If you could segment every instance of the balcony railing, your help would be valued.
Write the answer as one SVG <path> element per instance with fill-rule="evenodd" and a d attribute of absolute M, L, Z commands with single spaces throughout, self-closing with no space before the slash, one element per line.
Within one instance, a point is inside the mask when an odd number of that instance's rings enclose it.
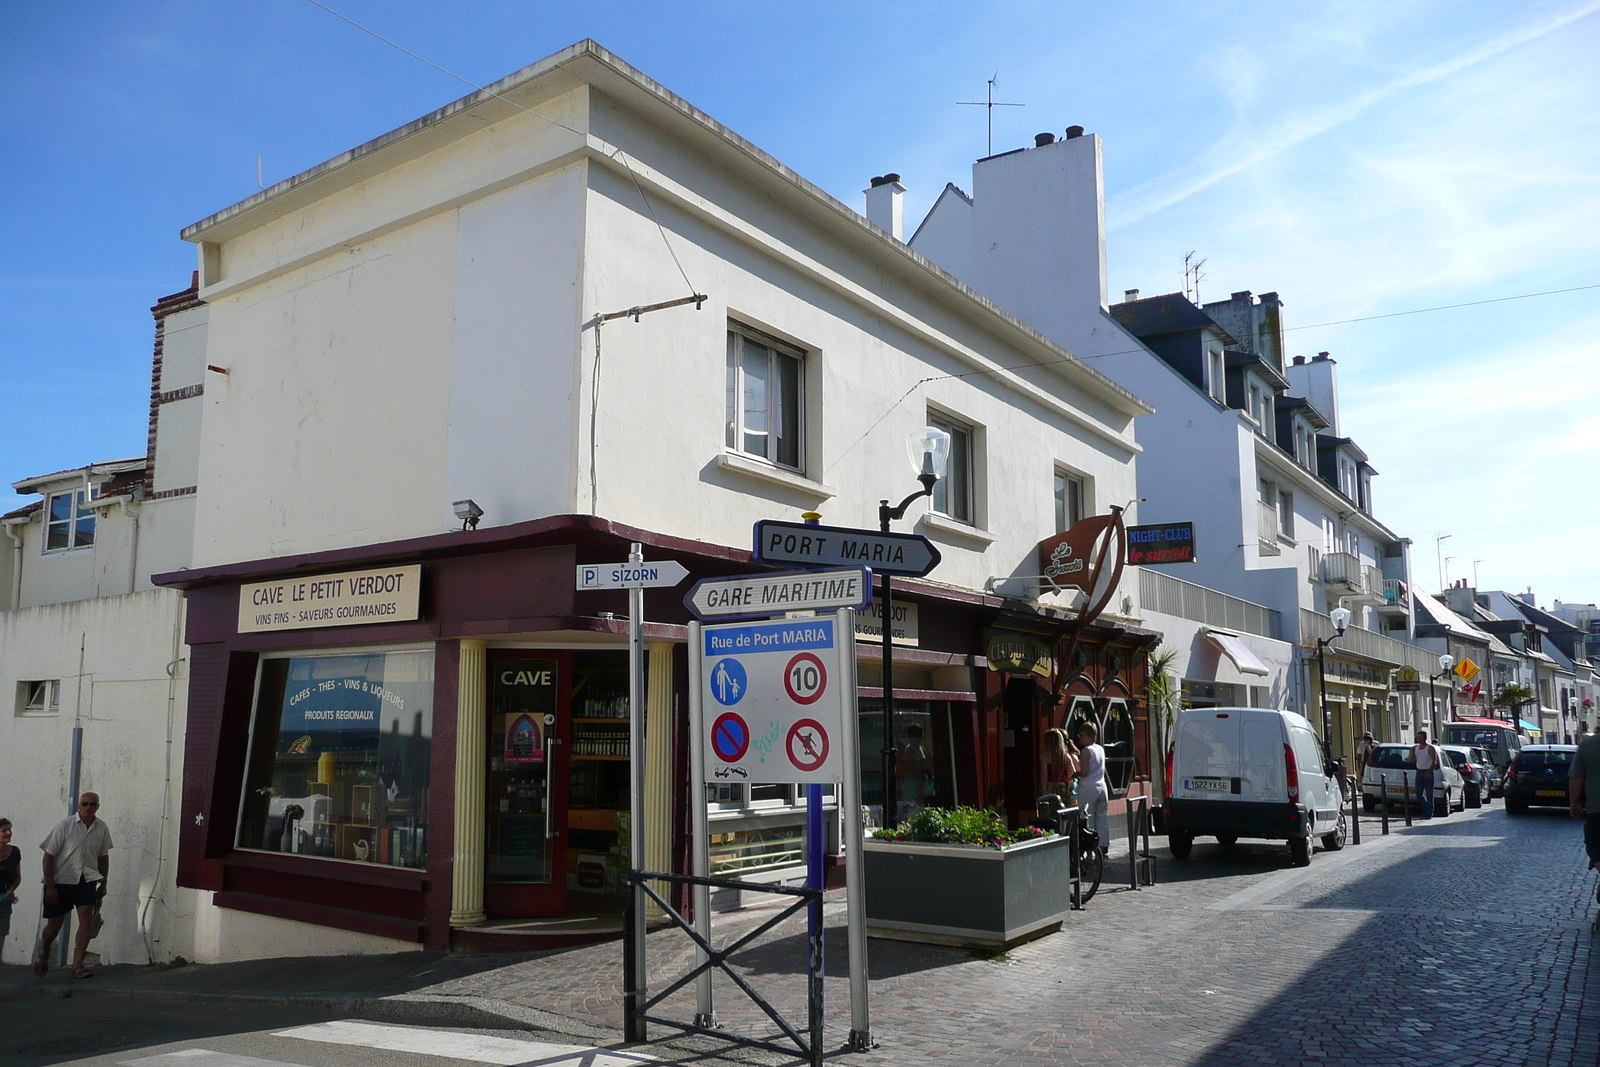
<path fill-rule="evenodd" d="M 1275 556 L 1280 554 L 1280 547 L 1278 541 L 1278 515 L 1275 508 L 1263 501 L 1257 501 L 1258 533 L 1259 554 Z"/>
<path fill-rule="evenodd" d="M 1281 620 L 1279 611 L 1145 568 L 1140 571 L 1140 601 L 1142 609 L 1275 639 L 1281 639 Z"/>
<path fill-rule="evenodd" d="M 1439 671 L 1439 659 L 1437 653 L 1355 626 L 1348 627 L 1343 635 L 1335 637 L 1336 631 L 1329 616 L 1304 609 L 1300 609 L 1301 645 L 1313 649 L 1318 638 L 1334 638 L 1329 651 L 1342 651 L 1393 666 L 1410 665 L 1426 677 Z"/>
<path fill-rule="evenodd" d="M 1359 557 L 1346 552 L 1328 552 L 1323 555 L 1322 561 L 1323 581 L 1330 584 L 1341 585 L 1355 593 L 1359 593 L 1365 591 L 1362 569 Z"/>
<path fill-rule="evenodd" d="M 1382 579 L 1381 590 L 1383 598 L 1382 607 L 1406 611 L 1410 610 L 1404 594 L 1404 582 L 1399 579 Z"/>
<path fill-rule="evenodd" d="M 1381 602 L 1385 595 L 1384 590 L 1384 579 L 1380 568 L 1373 566 L 1367 566 L 1362 568 L 1363 578 L 1363 592 L 1367 594 L 1375 601 Z"/>

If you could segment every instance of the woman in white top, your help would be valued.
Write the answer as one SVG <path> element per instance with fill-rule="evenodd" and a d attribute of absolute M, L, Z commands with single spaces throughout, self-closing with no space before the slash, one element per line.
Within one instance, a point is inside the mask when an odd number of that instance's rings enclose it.
<path fill-rule="evenodd" d="M 1109 841 L 1108 792 L 1105 777 L 1105 751 L 1098 741 L 1098 728 L 1093 722 L 1085 721 L 1079 725 L 1077 731 L 1080 754 L 1077 775 L 1079 782 L 1078 799 L 1085 819 L 1099 836 L 1101 853 L 1105 853 Z"/>

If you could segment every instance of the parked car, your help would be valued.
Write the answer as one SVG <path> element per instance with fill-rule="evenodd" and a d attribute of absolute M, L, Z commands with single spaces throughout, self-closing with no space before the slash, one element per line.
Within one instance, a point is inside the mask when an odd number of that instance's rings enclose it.
<path fill-rule="evenodd" d="M 1487 761 L 1481 756 L 1483 750 L 1459 745 L 1440 745 L 1441 749 L 1462 778 L 1464 785 L 1464 806 L 1475 808 L 1483 806 L 1490 798 L 1491 786 Z M 1481 754 L 1476 760 L 1473 755 L 1475 751 Z"/>
<path fill-rule="evenodd" d="M 1311 861 L 1314 837 L 1328 850 L 1340 850 L 1345 844 L 1347 828 L 1336 770 L 1328 760 L 1310 723 L 1298 714 L 1280 710 L 1240 708 L 1199 708 L 1180 711 L 1166 762 L 1165 825 L 1172 854 L 1178 860 L 1189 856 L 1196 836 L 1213 836 L 1226 847 L 1242 837 L 1287 841 L 1294 864 L 1306 867 Z"/>
<path fill-rule="evenodd" d="M 1502 769 L 1495 763 L 1492 752 L 1487 749 L 1476 747 L 1470 747 L 1473 763 L 1483 765 L 1489 777 L 1490 789 L 1488 794 L 1489 798 L 1499 797 L 1503 795 L 1503 776 Z"/>
<path fill-rule="evenodd" d="M 1504 793 L 1507 814 L 1522 814 L 1531 806 L 1567 807 L 1569 803 L 1568 778 L 1576 753 L 1576 745 L 1525 745 L 1514 759 L 1505 776 Z"/>
<path fill-rule="evenodd" d="M 1408 795 L 1411 806 L 1419 804 L 1416 789 L 1416 767 L 1410 744 L 1381 744 L 1366 763 L 1362 785 L 1364 811 L 1373 812 L 1384 802 L 1392 809 L 1406 806 Z M 1453 810 L 1463 810 L 1465 806 L 1465 781 L 1447 756 L 1442 767 L 1436 770 L 1434 782 L 1434 816 L 1445 817 Z"/>

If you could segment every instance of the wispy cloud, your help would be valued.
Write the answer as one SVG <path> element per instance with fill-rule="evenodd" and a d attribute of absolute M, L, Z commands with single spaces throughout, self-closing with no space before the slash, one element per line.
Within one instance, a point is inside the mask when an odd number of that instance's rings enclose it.
<path fill-rule="evenodd" d="M 1274 157 L 1314 137 L 1352 121 L 1374 107 L 1402 93 L 1441 80 L 1562 29 L 1600 10 L 1600 0 L 1591 0 L 1492 37 L 1447 60 L 1422 67 L 1344 101 L 1296 115 L 1267 130 L 1237 129 L 1205 150 L 1192 164 L 1146 181 L 1115 198 L 1108 206 L 1108 228 L 1114 230 L 1137 222 Z M 1240 94 L 1236 85 L 1232 90 L 1236 101 Z"/>

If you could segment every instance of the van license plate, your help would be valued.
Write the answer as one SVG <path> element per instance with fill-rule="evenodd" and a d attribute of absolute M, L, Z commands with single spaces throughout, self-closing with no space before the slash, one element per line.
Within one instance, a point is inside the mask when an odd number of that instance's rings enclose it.
<path fill-rule="evenodd" d="M 1185 788 L 1192 791 L 1206 791 L 1229 792 L 1231 788 L 1231 780 L 1226 778 L 1208 778 L 1184 779 Z"/>
<path fill-rule="evenodd" d="M 1556 789 L 1541 789 L 1537 791 L 1537 795 L 1543 797 L 1557 797 L 1566 795 L 1566 790 Z"/>

